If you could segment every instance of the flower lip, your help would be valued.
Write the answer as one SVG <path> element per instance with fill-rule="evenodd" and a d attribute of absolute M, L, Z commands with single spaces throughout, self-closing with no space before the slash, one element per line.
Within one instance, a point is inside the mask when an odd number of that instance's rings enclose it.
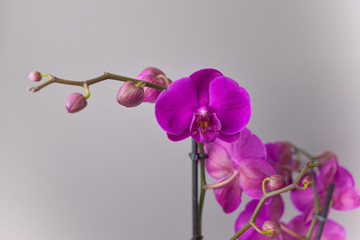
<path fill-rule="evenodd" d="M 190 127 L 190 132 L 192 137 L 198 142 L 207 142 L 205 143 L 211 142 L 216 138 L 219 133 L 221 129 L 221 123 L 217 117 L 215 113 L 209 113 L 205 110 L 201 110 L 199 114 L 199 112 L 193 114 L 193 118 Z"/>

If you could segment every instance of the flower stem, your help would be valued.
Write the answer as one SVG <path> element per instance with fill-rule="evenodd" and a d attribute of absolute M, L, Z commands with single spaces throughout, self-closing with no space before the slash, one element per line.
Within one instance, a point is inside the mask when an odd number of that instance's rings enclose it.
<path fill-rule="evenodd" d="M 230 177 L 223 181 L 216 184 L 207 185 L 203 185 L 202 188 L 207 189 L 212 189 L 219 188 L 226 185 L 236 178 L 239 174 L 240 173 L 236 170 L 235 170 Z"/>
<path fill-rule="evenodd" d="M 311 236 L 315 226 L 317 222 L 317 219 L 315 218 L 313 218 L 308 231 L 306 235 L 306 240 L 309 240 Z"/>
<path fill-rule="evenodd" d="M 50 78 L 51 79 L 47 81 L 40 85 L 33 87 L 29 88 L 29 91 L 35 92 L 53 83 L 57 83 L 61 84 L 77 86 L 84 86 L 84 84 L 87 84 L 87 86 L 106 80 L 114 80 L 126 82 L 126 81 L 130 81 L 135 83 L 136 84 L 143 81 L 110 73 L 104 72 L 104 74 L 98 77 L 94 78 L 84 81 L 76 81 L 61 79 L 49 74 L 42 74 L 42 76 L 45 76 Z M 149 82 L 144 82 L 146 87 L 148 87 L 156 89 L 161 91 L 166 89 L 168 88 L 157 84 L 156 84 Z"/>
<path fill-rule="evenodd" d="M 264 193 L 257 206 L 255 210 L 248 223 L 243 226 L 231 239 L 231 240 L 235 240 L 253 224 L 254 224 L 257 217 L 261 209 L 265 203 L 267 199 L 276 195 L 295 189 L 299 187 L 298 185 L 301 179 L 306 173 L 310 168 L 318 167 L 321 163 L 315 163 L 313 164 L 309 163 L 304 166 L 300 173 L 293 183 L 285 187 L 271 192 L 265 193 Z"/>
<path fill-rule="evenodd" d="M 297 152 L 299 152 L 306 156 L 310 161 L 312 165 L 314 163 L 317 158 L 318 157 L 313 156 L 301 148 L 289 142 L 286 143 L 291 147 Z M 321 210 L 321 207 L 320 207 L 318 195 L 316 183 L 317 182 L 313 181 L 312 186 L 313 191 L 314 195 L 315 213 L 319 214 Z M 313 179 L 315 179 L 314 176 L 314 170 L 315 169 L 311 168 L 310 173 Z"/>
<path fill-rule="evenodd" d="M 304 236 L 300 235 L 291 229 L 289 228 L 285 225 L 280 223 L 281 229 L 285 232 L 294 237 L 302 240 L 306 240 L 306 238 Z"/>
<path fill-rule="evenodd" d="M 204 152 L 204 146 L 201 142 L 197 145 L 199 146 L 200 160 L 200 170 L 201 186 L 200 197 L 199 201 L 198 216 L 198 232 L 199 236 L 202 236 L 202 213 L 204 202 L 206 189 L 202 187 L 206 185 L 205 173 Z"/>
<path fill-rule="evenodd" d="M 317 157 L 313 156 L 306 151 L 299 147 L 298 147 L 295 145 L 289 142 L 286 143 L 291 147 L 297 152 L 299 152 L 306 156 L 308 158 L 310 159 L 308 160 L 315 160 L 316 158 Z"/>
<path fill-rule="evenodd" d="M 235 240 L 240 236 L 247 230 L 251 227 L 250 223 L 248 222 L 229 240 Z"/>

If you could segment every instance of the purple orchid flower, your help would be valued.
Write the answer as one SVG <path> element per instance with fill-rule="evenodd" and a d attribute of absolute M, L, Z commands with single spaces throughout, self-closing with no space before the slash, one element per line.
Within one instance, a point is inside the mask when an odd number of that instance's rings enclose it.
<path fill-rule="evenodd" d="M 259 138 L 247 129 L 242 130 L 240 133 L 239 140 L 231 144 L 220 140 L 204 145 L 209 156 L 206 162 L 206 169 L 211 176 L 216 179 L 215 183 L 212 185 L 206 185 L 205 188 L 213 188 L 215 196 L 218 202 L 222 207 L 225 213 L 232 213 L 241 203 L 242 190 L 249 196 L 256 199 L 260 199 L 263 193 L 262 190 L 262 181 L 266 178 L 275 174 L 274 170 L 266 160 L 266 154 L 265 147 Z"/>
<path fill-rule="evenodd" d="M 342 211 L 351 210 L 360 207 L 360 194 L 359 190 L 355 188 L 355 184 L 352 175 L 344 168 L 340 166 L 336 160 L 330 160 L 323 165 L 320 170 L 320 173 L 318 178 L 314 175 L 315 179 L 314 180 L 317 186 L 317 190 L 319 198 L 319 202 L 322 207 L 325 200 L 326 194 L 328 188 L 331 183 L 335 183 L 335 187 L 333 193 L 331 207 L 334 209 Z M 304 222 L 307 223 L 311 221 L 314 210 L 314 195 L 312 190 L 313 189 L 309 188 L 305 190 L 293 190 L 291 193 L 291 199 L 295 206 L 299 211 L 303 212 Z"/>
<path fill-rule="evenodd" d="M 326 222 L 320 239 L 323 240 L 345 240 L 346 238 L 346 232 L 344 227 L 332 220 L 328 219 Z M 305 224 L 303 220 L 304 216 L 300 215 L 291 220 L 286 226 L 290 229 L 299 234 L 300 235 L 304 236 L 307 234 L 310 224 L 310 222 Z M 287 237 L 286 238 L 286 239 L 293 240 L 298 240 L 298 238 L 296 238 L 288 234 L 284 233 L 282 234 Z M 310 240 L 314 240 L 316 235 L 317 228 L 317 224 L 313 231 L 313 233 L 310 239 Z"/>
<path fill-rule="evenodd" d="M 265 221 L 269 220 L 273 220 L 279 222 L 283 214 L 284 210 L 284 204 L 280 195 L 275 195 L 277 196 L 272 197 L 272 201 L 267 205 L 265 204 L 261 209 L 255 221 L 256 225 L 261 229 L 261 227 Z M 259 200 L 251 200 L 246 206 L 244 210 L 240 214 L 237 219 L 235 223 L 235 232 L 239 231 L 250 219 L 252 215 L 255 210 Z M 259 233 L 252 227 L 244 232 L 237 240 L 268 240 L 270 239 L 267 235 L 263 235 Z M 283 238 L 282 233 L 277 237 L 271 239 L 275 239 L 282 240 Z"/>
<path fill-rule="evenodd" d="M 269 143 L 264 146 L 266 146 L 267 154 L 267 160 L 275 170 L 277 174 L 282 176 L 285 178 L 286 182 L 287 185 L 292 183 L 292 173 L 297 167 L 295 163 L 292 158 L 292 152 L 288 144 L 287 144 L 283 142 L 277 142 L 275 143 Z"/>
<path fill-rule="evenodd" d="M 158 123 L 166 132 L 170 140 L 175 141 L 179 141 L 191 136 L 196 142 L 206 143 L 214 141 L 217 138 L 227 142 L 233 142 L 237 140 L 240 131 L 245 128 L 250 118 L 250 101 L 249 96 L 245 89 L 239 86 L 238 83 L 231 79 L 222 75 L 222 73 L 214 69 L 204 69 L 196 72 L 188 77 L 182 78 L 174 82 L 164 91 L 159 95 L 155 105 L 155 113 Z"/>

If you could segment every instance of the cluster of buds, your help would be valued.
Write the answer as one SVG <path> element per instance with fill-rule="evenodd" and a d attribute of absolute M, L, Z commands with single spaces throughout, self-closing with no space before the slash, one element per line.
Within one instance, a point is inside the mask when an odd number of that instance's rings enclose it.
<path fill-rule="evenodd" d="M 150 87 L 146 87 L 146 82 L 154 83 L 161 86 L 168 87 L 172 81 L 166 77 L 164 73 L 160 70 L 156 68 L 152 67 L 148 67 L 141 72 L 135 79 L 142 81 L 137 83 L 129 81 L 125 82 L 119 90 L 116 98 L 118 103 L 126 107 L 134 107 L 139 105 L 143 102 L 147 102 L 154 103 L 159 95 L 161 91 Z"/>
<path fill-rule="evenodd" d="M 55 82 L 65 84 L 85 87 L 86 95 L 82 95 L 81 93 L 73 93 L 66 99 L 66 108 L 69 113 L 76 113 L 83 109 L 87 106 L 87 100 L 90 96 L 89 85 L 107 79 L 113 79 L 125 82 L 118 91 L 116 98 L 118 103 L 126 107 L 134 107 L 139 105 L 143 102 L 147 102 L 154 103 L 162 90 L 168 87 L 172 81 L 166 77 L 162 71 L 153 67 L 149 67 L 144 70 L 134 79 L 124 77 L 112 74 L 106 73 L 102 76 L 83 82 L 78 82 L 67 80 L 57 78 L 49 74 L 34 71 L 29 74 L 29 79 L 38 83 L 44 76 L 49 78 L 50 80 L 38 86 L 29 88 L 29 91 L 35 92 L 48 85 Z"/>

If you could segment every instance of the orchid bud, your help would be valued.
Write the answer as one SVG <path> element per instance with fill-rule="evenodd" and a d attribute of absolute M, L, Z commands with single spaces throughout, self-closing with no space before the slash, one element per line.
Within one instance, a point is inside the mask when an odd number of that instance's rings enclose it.
<path fill-rule="evenodd" d="M 85 97 L 82 94 L 78 93 L 73 93 L 67 98 L 66 105 L 66 109 L 67 109 L 69 113 L 73 113 L 77 112 L 81 110 L 87 106 L 87 101 Z"/>
<path fill-rule="evenodd" d="M 126 107 L 134 107 L 140 105 L 144 100 L 144 90 L 143 86 L 139 86 L 134 83 L 135 82 L 127 81 L 120 88 L 116 97 L 118 103 Z"/>
<path fill-rule="evenodd" d="M 313 180 L 312 176 L 307 176 L 303 178 L 302 183 L 304 186 L 311 186 Z"/>
<path fill-rule="evenodd" d="M 136 77 L 136 79 L 145 81 L 153 83 L 159 85 L 167 87 L 172 83 L 172 81 L 166 77 L 164 73 L 160 70 L 156 68 L 152 67 L 149 67 L 145 69 Z M 154 103 L 161 92 L 162 91 L 152 88 L 148 87 L 144 87 L 144 102 L 147 102 Z"/>
<path fill-rule="evenodd" d="M 274 191 L 282 188 L 285 187 L 285 178 L 283 176 L 279 175 L 271 175 L 269 179 L 268 186 L 271 191 Z"/>
<path fill-rule="evenodd" d="M 281 231 L 281 227 L 279 223 L 276 221 L 270 220 L 266 220 L 268 221 L 265 221 L 262 227 L 263 231 L 268 232 L 271 234 L 267 235 L 268 237 L 273 238 L 274 238 L 280 235 Z"/>
<path fill-rule="evenodd" d="M 30 72 L 30 73 L 28 77 L 30 80 L 37 82 L 41 80 L 42 78 L 41 73 L 37 71 L 34 71 Z"/>

